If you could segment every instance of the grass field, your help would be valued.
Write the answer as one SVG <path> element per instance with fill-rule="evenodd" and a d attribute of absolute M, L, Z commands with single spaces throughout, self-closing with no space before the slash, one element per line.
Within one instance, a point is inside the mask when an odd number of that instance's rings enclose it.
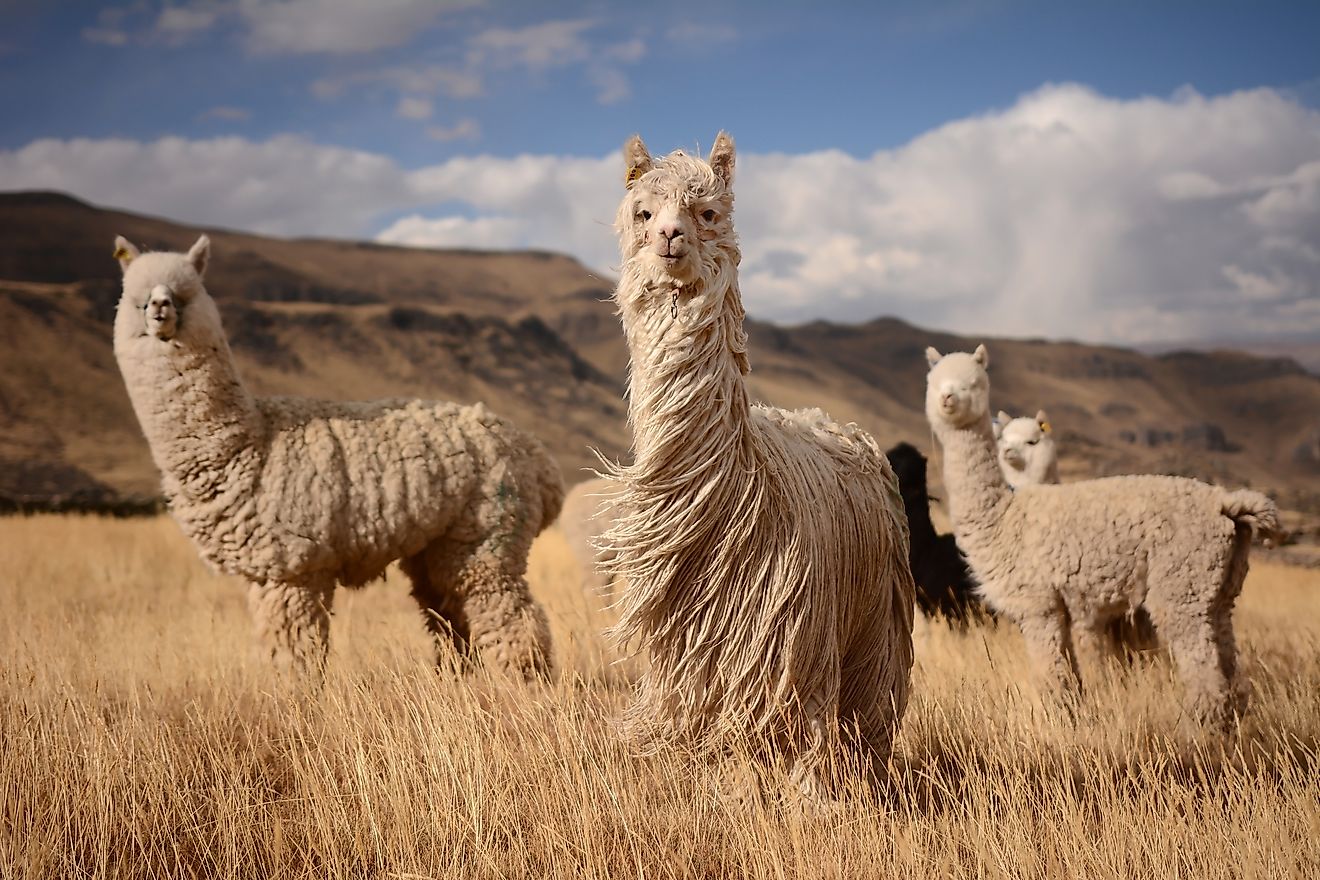
<path fill-rule="evenodd" d="M 1075 726 L 1056 719 L 1028 682 L 1020 637 L 1011 627 L 978 627 L 963 635 L 918 622 L 914 694 L 884 793 L 855 790 L 831 811 L 715 798 L 719 771 L 675 754 L 633 759 L 612 737 L 609 719 L 626 698 L 630 669 L 599 636 L 607 612 L 579 590 L 562 538 L 553 530 L 533 550 L 531 584 L 552 618 L 560 676 L 548 687 L 534 687 L 437 673 L 420 620 L 399 577 L 338 597 L 328 683 L 316 700 L 282 696 L 252 649 L 242 587 L 207 572 L 171 521 L 41 517 L 0 521 L 0 878 L 13 877 L 908 877 L 1317 877 L 1320 868 L 1320 572 L 1258 564 L 1249 578 L 1236 617 L 1255 700 L 1233 743 L 1201 742 L 1180 716 L 1170 664 L 1154 660 L 1131 670 L 1087 668 L 1089 696 Z"/>

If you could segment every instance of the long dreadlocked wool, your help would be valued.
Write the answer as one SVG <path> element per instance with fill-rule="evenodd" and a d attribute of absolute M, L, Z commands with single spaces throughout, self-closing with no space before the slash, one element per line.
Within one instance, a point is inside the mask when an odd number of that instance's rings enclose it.
<path fill-rule="evenodd" d="M 636 137 L 627 147 L 629 190 L 617 217 L 624 266 L 615 297 L 630 349 L 630 418 L 634 439 L 634 464 L 608 468 L 622 487 L 601 547 L 613 557 L 611 573 L 624 578 L 616 637 L 643 645 L 651 661 L 623 723 L 626 731 L 646 745 L 667 740 L 714 752 L 740 740 L 790 759 L 796 774 L 815 776 L 841 740 L 849 740 L 869 762 L 886 758 L 907 700 L 912 658 L 913 584 L 907 561 L 908 535 L 896 478 L 872 437 L 853 425 L 839 425 L 818 409 L 791 412 L 749 404 L 743 374 L 748 370 L 744 313 L 737 282 L 739 253 L 731 221 L 733 145 L 722 133 L 708 163 L 678 151 L 654 163 Z"/>

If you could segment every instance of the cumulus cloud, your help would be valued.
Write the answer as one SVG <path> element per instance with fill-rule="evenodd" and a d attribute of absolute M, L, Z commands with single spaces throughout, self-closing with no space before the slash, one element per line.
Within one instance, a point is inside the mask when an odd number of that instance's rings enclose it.
<path fill-rule="evenodd" d="M 1042 87 L 1006 109 L 946 124 L 896 149 L 857 158 L 835 150 L 801 155 L 759 154 L 746 142 L 739 160 L 737 221 L 743 247 L 742 288 L 751 312 L 767 318 L 860 320 L 886 313 L 970 333 L 1062 336 L 1130 342 L 1320 331 L 1320 114 L 1268 89 L 1207 98 L 1186 90 L 1168 99 L 1113 100 L 1076 85 Z M 206 141 L 40 141 L 0 155 L 0 188 L 56 186 L 99 201 L 192 221 L 294 234 L 377 235 L 381 240 L 416 245 L 549 248 L 574 254 L 598 271 L 618 262 L 611 221 L 623 190 L 619 157 L 467 156 L 408 171 L 385 157 L 284 137 L 258 144 L 231 138 Z M 404 216 L 382 229 L 380 218 Z"/>

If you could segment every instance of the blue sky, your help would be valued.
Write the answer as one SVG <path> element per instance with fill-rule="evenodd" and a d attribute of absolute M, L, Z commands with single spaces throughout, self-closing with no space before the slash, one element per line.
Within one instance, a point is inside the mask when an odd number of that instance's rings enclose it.
<path fill-rule="evenodd" d="M 555 248 L 608 272 L 618 145 L 636 130 L 658 151 L 708 145 L 722 127 L 740 144 L 739 223 L 746 253 L 744 290 L 753 312 L 781 320 L 894 314 L 960 330 L 1132 341 L 1232 334 L 1254 337 L 1320 333 L 1320 3 L 1109 2 L 679 3 L 664 17 L 653 4 L 280 0 L 127 0 L 117 3 L 0 3 L 0 115 L 0 188 L 58 187 L 98 202 L 193 222 L 279 233 L 365 237 L 418 245 Z"/>

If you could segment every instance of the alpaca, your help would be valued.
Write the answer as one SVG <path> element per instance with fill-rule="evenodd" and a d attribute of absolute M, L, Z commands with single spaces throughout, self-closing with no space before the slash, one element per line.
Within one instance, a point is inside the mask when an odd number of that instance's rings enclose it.
<path fill-rule="evenodd" d="M 1048 417 L 1044 410 L 1039 410 L 1034 417 L 1013 418 L 1000 409 L 993 423 L 1000 468 L 1010 488 L 1015 490 L 1027 485 L 1060 484 L 1057 449 Z M 1137 606 L 1125 615 L 1107 622 L 1101 631 L 1092 631 L 1074 622 L 1073 636 L 1085 653 L 1097 658 L 1112 657 L 1122 659 L 1143 652 L 1155 650 L 1158 645 L 1153 623 L 1144 607 Z"/>
<path fill-rule="evenodd" d="M 706 162 L 679 151 L 654 161 L 638 136 L 625 146 L 627 190 L 616 217 L 623 263 L 615 297 L 630 353 L 629 420 L 633 434 L 634 464 L 605 466 L 622 488 L 601 546 L 615 555 L 611 568 L 623 580 L 615 638 L 643 643 L 651 660 L 621 726 L 636 743 L 680 742 L 710 756 L 739 741 L 766 757 L 783 758 L 803 792 L 835 781 L 832 758 L 844 744 L 871 769 L 885 760 L 906 705 L 912 663 L 913 585 L 907 562 L 907 529 L 895 476 L 872 438 L 854 425 L 839 425 L 818 409 L 787 411 L 749 403 L 744 375 L 749 369 L 743 307 L 736 278 L 740 256 L 732 221 L 734 142 L 722 132 Z"/>
<path fill-rule="evenodd" d="M 600 539 L 613 520 L 610 505 L 611 498 L 618 493 L 619 487 L 612 479 L 597 477 L 577 484 L 568 491 L 559 520 L 559 525 L 579 570 L 584 591 L 597 596 L 608 596 L 613 582 L 608 570 L 614 556 L 605 548 L 599 547 Z"/>
<path fill-rule="evenodd" d="M 564 492 L 557 465 L 540 443 L 483 407 L 405 400 L 345 403 L 250 395 L 237 373 L 216 305 L 203 285 L 210 244 L 204 235 L 187 253 L 143 253 L 120 236 L 115 253 L 123 268 L 123 291 L 115 319 L 114 350 L 133 405 L 158 467 L 172 514 L 209 564 L 248 581 L 249 605 L 266 648 L 281 667 L 320 675 L 327 654 L 329 617 L 336 583 L 355 588 L 381 576 L 389 562 L 399 560 L 433 635 L 494 667 L 528 678 L 547 671 L 550 637 L 543 612 L 530 596 L 524 579 L 530 542 L 557 516 Z"/>
<path fill-rule="evenodd" d="M 914 446 L 904 442 L 888 450 L 886 455 L 896 475 L 906 514 L 910 536 L 909 562 L 916 588 L 916 603 L 927 617 L 940 616 L 950 623 L 965 626 L 969 620 L 984 610 L 975 592 L 975 583 L 965 559 L 951 534 L 937 534 L 930 516 L 930 498 L 927 488 L 927 459 Z"/>
<path fill-rule="evenodd" d="M 1253 531 L 1268 537 L 1278 532 L 1277 508 L 1268 497 L 1248 490 L 1232 492 L 1184 477 L 1132 476 L 1010 489 L 998 465 L 989 411 L 988 351 L 981 345 L 975 352 L 944 355 L 929 347 L 926 410 L 929 422 L 943 449 L 944 480 L 957 539 L 978 579 L 982 598 L 1021 627 L 1032 659 L 1069 704 L 1082 693 L 1070 635 L 1070 620 L 1095 633 L 1108 621 L 1144 605 L 1176 661 L 1186 692 L 1188 712 L 1204 724 L 1225 730 L 1245 707 L 1248 686 L 1239 671 L 1232 622 L 1232 609 L 1246 573 Z"/>
<path fill-rule="evenodd" d="M 1001 409 L 993 425 L 997 444 L 1000 467 L 1010 488 L 1016 489 L 1024 485 L 1036 485 L 1046 483 L 1059 483 L 1057 453 L 1048 418 L 1044 410 L 1039 410 L 1034 418 L 1024 417 L 1014 419 Z"/>

